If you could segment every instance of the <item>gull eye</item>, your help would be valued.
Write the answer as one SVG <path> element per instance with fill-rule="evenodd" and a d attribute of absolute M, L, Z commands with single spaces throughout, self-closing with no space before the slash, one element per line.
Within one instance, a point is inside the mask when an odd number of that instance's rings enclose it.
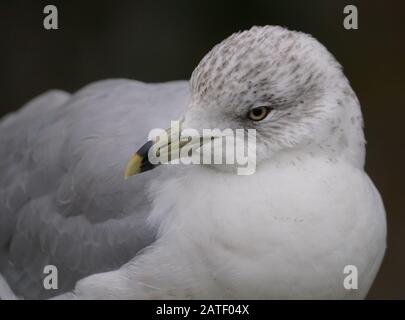
<path fill-rule="evenodd" d="M 256 121 L 260 121 L 266 118 L 271 111 L 273 109 L 267 106 L 260 106 L 251 109 L 248 114 L 248 118 L 251 120 Z"/>

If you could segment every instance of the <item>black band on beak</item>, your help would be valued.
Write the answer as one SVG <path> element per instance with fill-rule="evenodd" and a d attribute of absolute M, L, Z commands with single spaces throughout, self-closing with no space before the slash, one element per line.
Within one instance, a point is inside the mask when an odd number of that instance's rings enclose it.
<path fill-rule="evenodd" d="M 153 146 L 154 142 L 152 141 L 148 141 L 136 152 L 142 159 L 142 160 L 140 168 L 140 172 L 143 172 L 148 171 L 154 169 L 157 165 L 152 164 L 149 160 L 148 154 L 151 147 Z"/>

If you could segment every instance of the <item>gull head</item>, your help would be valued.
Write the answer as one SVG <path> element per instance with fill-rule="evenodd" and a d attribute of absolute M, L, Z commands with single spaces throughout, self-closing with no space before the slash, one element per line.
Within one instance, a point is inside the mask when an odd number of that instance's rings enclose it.
<path fill-rule="evenodd" d="M 301 32 L 292 31 L 276 26 L 252 27 L 246 31 L 235 33 L 214 47 L 201 61 L 194 71 L 190 81 L 191 101 L 181 120 L 181 129 L 191 128 L 201 133 L 205 129 L 255 131 L 255 162 L 260 170 L 260 163 L 269 161 L 278 155 L 296 151 L 314 154 L 322 153 L 331 158 L 343 157 L 361 166 L 364 159 L 364 141 L 362 129 L 362 118 L 357 98 L 343 73 L 340 65 L 329 51 L 313 37 Z M 145 153 L 156 143 L 149 142 L 148 147 L 140 150 L 128 164 L 126 177 L 152 168 Z M 169 155 L 183 147 L 190 138 L 181 140 L 182 134 L 179 129 L 180 141 L 168 151 Z M 197 142 L 201 148 L 206 140 L 200 138 Z M 225 168 L 230 166 L 214 166 Z M 244 141 L 250 140 L 244 136 Z M 166 147 L 170 145 L 168 140 Z"/>

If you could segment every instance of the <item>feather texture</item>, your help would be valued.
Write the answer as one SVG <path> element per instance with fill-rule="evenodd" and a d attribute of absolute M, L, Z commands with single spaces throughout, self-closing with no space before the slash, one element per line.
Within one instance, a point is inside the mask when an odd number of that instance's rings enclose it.
<path fill-rule="evenodd" d="M 127 80 L 106 80 L 89 85 L 73 95 L 60 91 L 49 91 L 32 100 L 19 111 L 4 118 L 0 123 L 0 273 L 4 275 L 15 293 L 26 298 L 46 298 L 73 288 L 77 280 L 92 273 L 115 269 L 133 257 L 140 250 L 154 240 L 155 232 L 145 224 L 145 217 L 151 207 L 145 190 L 145 176 L 124 182 L 123 175 L 126 163 L 137 146 L 147 138 L 148 128 L 167 127 L 174 115 L 186 107 L 189 94 L 187 82 L 175 82 L 163 84 L 148 84 Z M 59 290 L 44 290 L 42 283 L 44 266 L 50 264 L 58 266 Z"/>

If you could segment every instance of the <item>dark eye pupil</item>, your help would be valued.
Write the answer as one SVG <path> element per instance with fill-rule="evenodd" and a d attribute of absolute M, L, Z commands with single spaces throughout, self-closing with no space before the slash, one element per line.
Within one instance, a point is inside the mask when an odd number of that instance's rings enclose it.
<path fill-rule="evenodd" d="M 260 116 L 265 112 L 264 107 L 260 107 L 258 108 L 254 108 L 252 111 L 253 116 L 259 117 Z"/>

